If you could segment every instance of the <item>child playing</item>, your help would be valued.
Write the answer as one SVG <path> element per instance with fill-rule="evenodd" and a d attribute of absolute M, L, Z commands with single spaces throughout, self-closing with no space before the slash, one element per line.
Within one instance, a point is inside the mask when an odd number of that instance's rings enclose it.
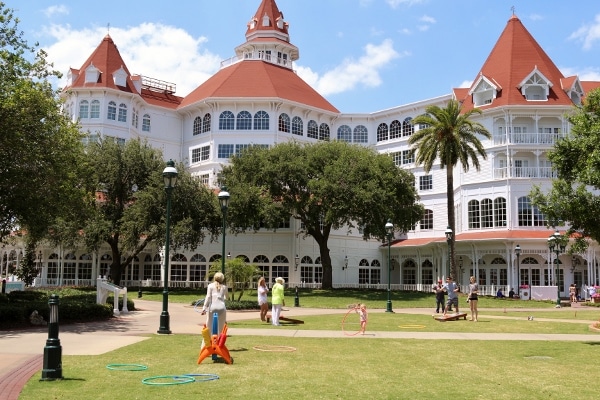
<path fill-rule="evenodd" d="M 366 305 L 364 304 L 359 304 L 356 310 L 356 311 L 359 315 L 360 321 L 360 330 L 359 332 L 364 335 L 366 327 L 367 321 L 367 312 Z"/>

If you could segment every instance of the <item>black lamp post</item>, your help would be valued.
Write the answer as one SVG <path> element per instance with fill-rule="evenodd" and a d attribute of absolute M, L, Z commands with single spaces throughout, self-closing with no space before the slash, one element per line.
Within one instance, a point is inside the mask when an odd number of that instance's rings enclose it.
<path fill-rule="evenodd" d="M 445 231 L 445 233 L 448 249 L 448 266 L 446 278 L 447 277 L 451 275 L 451 244 L 453 236 L 453 232 L 449 225 Z"/>
<path fill-rule="evenodd" d="M 222 255 L 221 260 L 222 264 L 222 268 L 221 272 L 225 275 L 225 250 L 226 230 L 226 226 L 227 212 L 230 195 L 227 190 L 226 186 L 222 186 L 220 191 L 218 197 L 222 212 L 223 223 L 222 232 Z"/>
<path fill-rule="evenodd" d="M 294 259 L 294 271 L 297 271 L 300 261 L 299 255 L 297 253 Z"/>
<path fill-rule="evenodd" d="M 48 302 L 49 306 L 48 336 L 44 350 L 43 363 L 43 367 L 41 379 L 43 381 L 49 381 L 63 378 L 62 373 L 62 348 L 59 337 L 58 310 L 59 302 L 59 298 L 57 294 L 52 294 L 50 297 Z"/>
<path fill-rule="evenodd" d="M 520 288 L 521 284 L 520 273 L 520 260 L 521 248 L 519 244 L 518 243 L 515 247 L 514 251 L 516 256 L 517 262 L 517 294 L 520 298 Z"/>
<path fill-rule="evenodd" d="M 393 231 L 394 228 L 392 223 L 389 219 L 385 225 L 385 229 L 387 238 L 388 246 L 388 282 L 387 297 L 386 312 L 393 312 L 392 308 L 391 293 L 391 243 Z"/>
<path fill-rule="evenodd" d="M 548 238 L 548 245 L 551 252 L 555 252 L 556 256 L 555 263 L 556 261 L 556 270 L 555 281 L 557 288 L 557 295 L 556 308 L 561 308 L 560 299 L 559 272 L 559 254 L 565 252 L 565 246 L 562 241 L 560 233 L 556 229 L 555 233 Z"/>
<path fill-rule="evenodd" d="M 171 196 L 173 189 L 176 185 L 178 173 L 173 160 L 169 160 L 166 164 L 166 167 L 163 171 L 163 176 L 167 198 L 166 219 L 166 230 L 165 257 L 163 271 L 163 303 L 162 312 L 160 316 L 160 326 L 157 332 L 159 334 L 170 334 L 170 317 L 168 311 L 168 288 L 169 260 L 170 238 L 170 224 L 171 202 Z"/>

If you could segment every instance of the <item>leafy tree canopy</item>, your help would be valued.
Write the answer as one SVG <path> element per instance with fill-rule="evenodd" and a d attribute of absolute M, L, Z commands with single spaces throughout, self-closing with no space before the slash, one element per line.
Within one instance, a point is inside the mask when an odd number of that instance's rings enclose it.
<path fill-rule="evenodd" d="M 49 80 L 60 76 L 46 60 L 46 54 L 35 45 L 29 45 L 23 38 L 23 33 L 18 28 L 18 20 L 10 9 L 0 1 L 0 157 L 3 161 L 0 167 L 0 239 L 10 231 L 19 228 L 26 229 L 32 243 L 44 236 L 50 224 L 56 217 L 66 211 L 80 208 L 85 200 L 77 171 L 83 152 L 79 130 L 61 111 L 61 103 Z"/>
<path fill-rule="evenodd" d="M 582 106 L 577 107 L 573 113 L 567 117 L 572 126 L 570 135 L 559 141 L 548 156 L 552 163 L 553 167 L 558 173 L 558 179 L 553 180 L 551 190 L 545 194 L 540 187 L 535 187 L 530 194 L 532 201 L 546 216 L 551 225 L 556 226 L 565 221 L 570 224 L 568 234 L 578 232 L 578 238 L 572 251 L 579 252 L 587 248 L 586 237 L 600 241 L 600 101 L 600 90 L 596 89 L 587 94 Z"/>
<path fill-rule="evenodd" d="M 151 244 L 155 245 L 159 248 L 165 245 L 166 221 L 166 193 L 162 173 L 165 166 L 160 151 L 139 140 L 130 140 L 122 144 L 111 138 L 106 138 L 90 145 L 87 149 L 87 163 L 96 192 L 94 211 L 83 229 L 86 245 L 91 250 L 98 249 L 104 242 L 110 246 L 112 252 L 111 279 L 119 285 L 123 270 L 141 251 Z M 172 192 L 170 235 L 172 248 L 194 249 L 209 235 L 212 240 L 218 237 L 221 220 L 221 214 L 215 194 L 192 178 L 183 164 L 177 165 L 178 175 L 176 186 Z"/>
<path fill-rule="evenodd" d="M 275 230 L 280 223 L 292 217 L 301 221 L 305 228 L 305 234 L 313 237 L 319 246 L 324 275 L 322 286 L 329 289 L 332 285 L 332 267 L 327 243 L 332 229 L 360 230 L 365 240 L 371 238 L 383 239 L 385 235 L 385 223 L 390 218 L 397 230 L 408 230 L 421 218 L 423 210 L 416 202 L 418 198 L 414 185 L 414 178 L 412 174 L 395 166 L 390 156 L 378 154 L 373 149 L 338 141 L 307 144 L 292 142 L 278 144 L 270 148 L 255 146 L 249 148 L 240 155 L 232 158 L 231 164 L 223 169 L 223 178 L 231 195 L 228 222 L 234 231 L 258 230 L 261 226 Z"/>

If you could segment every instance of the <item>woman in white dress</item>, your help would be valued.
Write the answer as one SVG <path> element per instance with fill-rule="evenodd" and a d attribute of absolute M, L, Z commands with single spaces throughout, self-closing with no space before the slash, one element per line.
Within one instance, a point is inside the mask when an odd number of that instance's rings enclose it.
<path fill-rule="evenodd" d="M 257 290 L 258 296 L 258 303 L 260 307 L 260 315 L 261 321 L 266 322 L 266 317 L 268 310 L 268 288 L 266 285 L 265 278 L 261 277 L 258 282 Z"/>
<path fill-rule="evenodd" d="M 224 280 L 224 276 L 220 271 L 214 274 L 214 281 L 207 287 L 207 292 L 202 311 L 203 316 L 208 312 L 206 324 L 211 336 L 214 334 L 220 335 L 226 322 L 226 313 L 225 300 L 227 300 L 228 294 L 227 286 L 223 284 Z M 213 332 L 213 315 L 216 311 L 218 318 L 218 332 Z"/>

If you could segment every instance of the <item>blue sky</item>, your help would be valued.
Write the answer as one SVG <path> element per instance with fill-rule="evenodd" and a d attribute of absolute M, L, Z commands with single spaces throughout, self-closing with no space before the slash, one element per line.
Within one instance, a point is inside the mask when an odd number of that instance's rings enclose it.
<path fill-rule="evenodd" d="M 595 0 L 316 0 L 276 0 L 290 27 L 290 41 L 300 49 L 300 59 L 293 65 L 297 73 L 342 112 L 373 112 L 447 94 L 455 87 L 467 86 L 476 76 L 512 14 L 511 6 L 526 27 L 565 75 L 579 75 L 580 79 L 600 81 L 600 2 Z M 57 69 L 66 74 L 70 66 L 78 69 L 109 31 L 131 72 L 175 83 L 178 95 L 184 96 L 217 71 L 221 61 L 234 56 L 234 48 L 245 41 L 246 24 L 257 10 L 261 0 L 176 0 L 169 2 L 157 0 L 105 0 L 96 3 L 77 0 L 7 0 L 6 6 L 15 10 L 27 40 L 40 43 Z"/>

